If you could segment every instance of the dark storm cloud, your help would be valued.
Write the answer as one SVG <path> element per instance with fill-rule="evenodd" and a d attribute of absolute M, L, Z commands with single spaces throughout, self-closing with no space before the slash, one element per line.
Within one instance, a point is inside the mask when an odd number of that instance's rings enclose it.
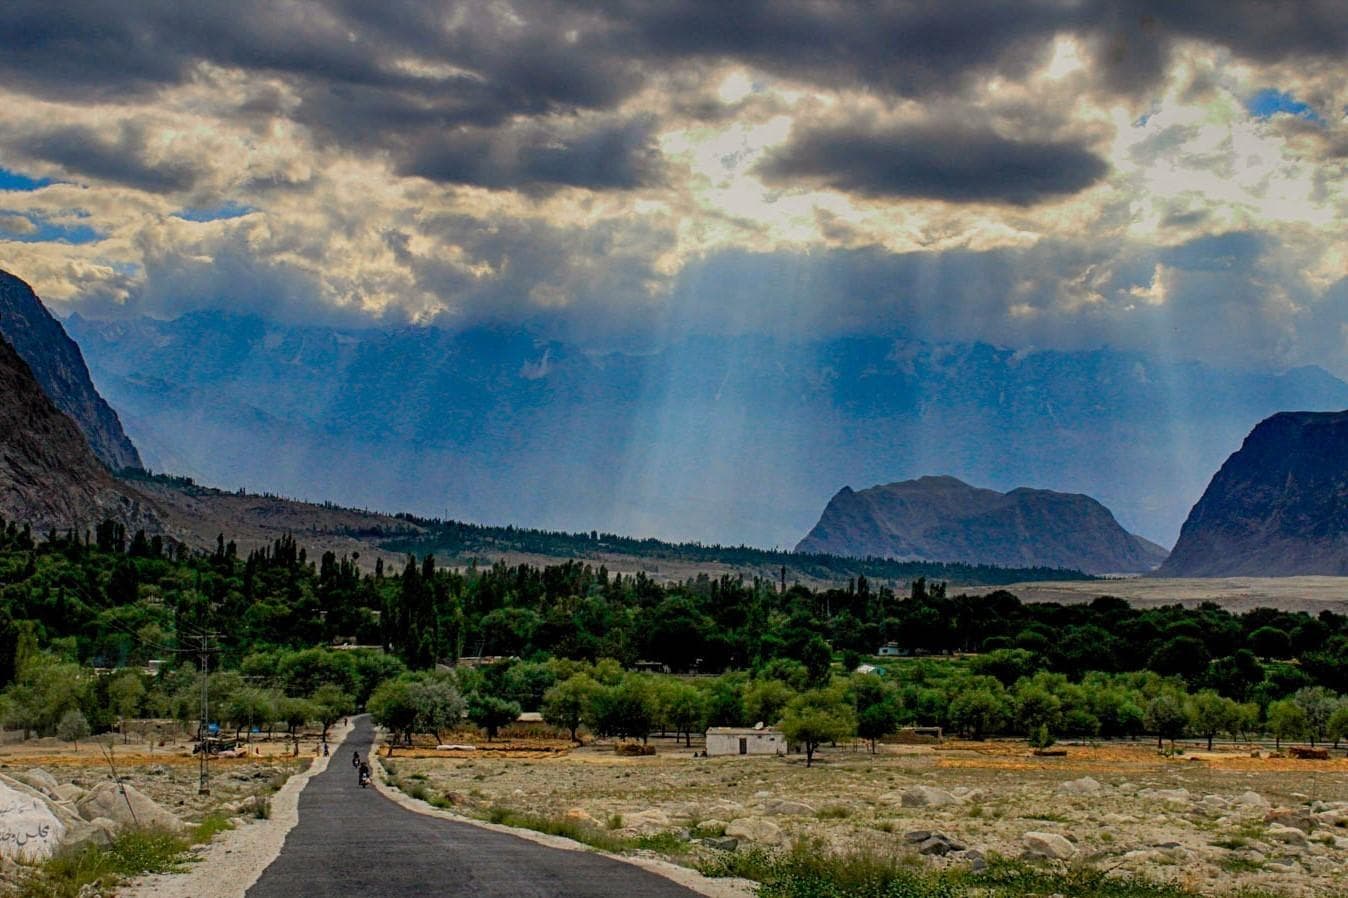
<path fill-rule="evenodd" d="M 444 182 L 472 184 L 493 188 L 519 188 L 538 191 L 566 185 L 594 189 L 629 189 L 654 184 L 660 179 L 660 156 L 653 143 L 650 121 L 604 122 L 589 127 L 570 122 L 554 128 L 531 122 L 502 129 L 468 129 L 427 138 L 400 167 L 402 172 Z"/>
<path fill-rule="evenodd" d="M 915 197 L 958 202 L 992 202 L 1029 205 L 1087 188 L 1106 174 L 1107 164 L 1077 142 L 1010 140 L 985 127 L 954 122 L 925 122 L 912 125 L 877 128 L 868 123 L 855 122 L 813 129 L 797 127 L 789 142 L 768 158 L 759 170 L 767 183 L 790 184 L 804 182 L 872 198 Z"/>
<path fill-rule="evenodd" d="M 127 123 L 109 133 L 82 126 L 66 126 L 19 137 L 8 143 L 13 150 L 23 155 L 58 165 L 70 174 L 135 188 L 154 193 L 164 193 L 188 189 L 196 182 L 196 173 L 189 163 L 172 160 L 155 161 L 148 157 L 147 134 L 145 127 Z"/>
<path fill-rule="evenodd" d="M 613 174 L 585 170 L 584 153 L 531 152 L 519 139 L 520 121 L 610 112 L 657 77 L 731 60 L 825 89 L 860 88 L 883 97 L 957 96 L 975 81 L 994 74 L 1013 80 L 1045 61 L 1055 35 L 1074 34 L 1084 39 L 1098 90 L 1140 96 L 1157 83 L 1177 37 L 1214 42 L 1262 62 L 1309 56 L 1336 61 L 1348 52 L 1348 22 L 1340 0 L 1201 0 L 1120 4 L 1098 0 L 922 0 L 875 4 L 822 3 L 812 0 L 541 0 L 447 4 L 432 0 L 329 0 L 198 2 L 147 0 L 125 5 L 94 0 L 10 0 L 0 5 L 0 82 L 12 89 L 72 101 L 133 99 L 210 75 L 203 63 L 278 77 L 299 101 L 291 107 L 260 96 L 241 101 L 237 116 L 287 115 L 334 143 L 367 152 L 390 152 L 401 167 L 492 186 L 569 182 L 602 189 L 645 183 L 650 171 L 644 153 L 622 156 Z M 1021 194 L 996 198 L 1022 203 L 1093 180 L 1092 158 L 1072 146 L 1008 146 L 1014 171 L 1027 171 L 1031 181 Z M 901 195 L 947 195 L 929 159 L 926 176 L 888 186 L 874 172 L 857 187 Z M 489 150 L 518 146 L 516 162 L 473 165 L 462 153 L 476 143 Z M 1060 180 L 1040 176 L 1038 163 L 1057 152 L 1068 170 Z M 994 152 L 998 147 L 983 139 L 972 150 Z M 475 129 L 502 128 L 499 138 Z"/>

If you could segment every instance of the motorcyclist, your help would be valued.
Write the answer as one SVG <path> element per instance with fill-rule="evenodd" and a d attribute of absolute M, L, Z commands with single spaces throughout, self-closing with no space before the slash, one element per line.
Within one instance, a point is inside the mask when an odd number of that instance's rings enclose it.
<path fill-rule="evenodd" d="M 358 781 L 362 788 L 366 787 L 371 782 L 371 770 L 367 763 L 362 762 L 359 766 Z"/>

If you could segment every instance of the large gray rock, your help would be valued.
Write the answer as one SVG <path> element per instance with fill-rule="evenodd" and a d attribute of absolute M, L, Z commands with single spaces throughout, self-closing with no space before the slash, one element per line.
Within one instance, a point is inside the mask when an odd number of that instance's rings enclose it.
<path fill-rule="evenodd" d="M 49 859 L 65 840 L 68 830 L 66 824 L 59 818 L 55 809 L 34 790 L 20 790 L 9 784 L 0 783 L 0 856 L 14 860 L 39 861 Z"/>
<path fill-rule="evenodd" d="M 15 775 L 19 780 L 49 795 L 59 786 L 59 782 L 51 773 L 40 767 L 34 767 Z"/>
<path fill-rule="evenodd" d="M 143 828 L 160 828 L 179 833 L 186 828 L 186 823 L 132 786 L 105 782 L 98 785 L 76 804 L 82 817 L 88 820 L 104 817 L 114 821 L 121 830 L 130 827 Z"/>
<path fill-rule="evenodd" d="M 734 820 L 726 827 L 725 835 L 739 840 L 753 842 L 761 845 L 772 846 L 783 844 L 784 836 L 780 828 L 772 822 L 759 817 L 749 817 Z"/>
<path fill-rule="evenodd" d="M 1022 842 L 1027 856 L 1056 860 L 1066 860 L 1072 858 L 1076 853 L 1077 849 L 1069 840 L 1058 834 L 1038 832 L 1028 832 L 1022 835 Z"/>
<path fill-rule="evenodd" d="M 940 807 L 961 804 L 960 799 L 945 790 L 928 786 L 914 786 L 901 793 L 901 807 Z"/>
<path fill-rule="evenodd" d="M 87 790 L 72 783 L 60 784 L 51 790 L 50 794 L 55 800 L 65 802 L 76 802 L 87 794 Z"/>
<path fill-rule="evenodd" d="M 1066 796 L 1091 796 L 1100 794 L 1103 790 L 1103 785 L 1091 777 L 1087 776 L 1079 779 L 1063 782 L 1055 790 L 1055 794 Z"/>
<path fill-rule="evenodd" d="M 762 810 L 763 815 L 776 816 L 813 816 L 816 812 L 814 807 L 807 803 L 788 799 L 774 798 L 763 803 Z"/>

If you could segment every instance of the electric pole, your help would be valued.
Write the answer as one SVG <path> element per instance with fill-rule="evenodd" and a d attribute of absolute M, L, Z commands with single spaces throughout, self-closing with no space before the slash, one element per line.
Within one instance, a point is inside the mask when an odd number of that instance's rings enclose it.
<path fill-rule="evenodd" d="M 199 795 L 210 795 L 209 752 L 208 736 L 209 732 L 208 659 L 210 652 L 209 641 L 212 634 L 204 634 L 200 635 L 200 657 L 202 676 L 201 707 L 201 721 L 199 731 Z"/>

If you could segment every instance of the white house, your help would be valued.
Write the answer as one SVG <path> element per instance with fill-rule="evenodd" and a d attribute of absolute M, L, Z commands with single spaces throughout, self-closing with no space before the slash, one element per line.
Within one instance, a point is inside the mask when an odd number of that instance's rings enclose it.
<path fill-rule="evenodd" d="M 776 728 L 760 726 L 755 728 L 737 727 L 713 727 L 708 729 L 706 735 L 706 751 L 708 756 L 745 755 L 786 755 L 787 745 L 784 734 Z"/>

